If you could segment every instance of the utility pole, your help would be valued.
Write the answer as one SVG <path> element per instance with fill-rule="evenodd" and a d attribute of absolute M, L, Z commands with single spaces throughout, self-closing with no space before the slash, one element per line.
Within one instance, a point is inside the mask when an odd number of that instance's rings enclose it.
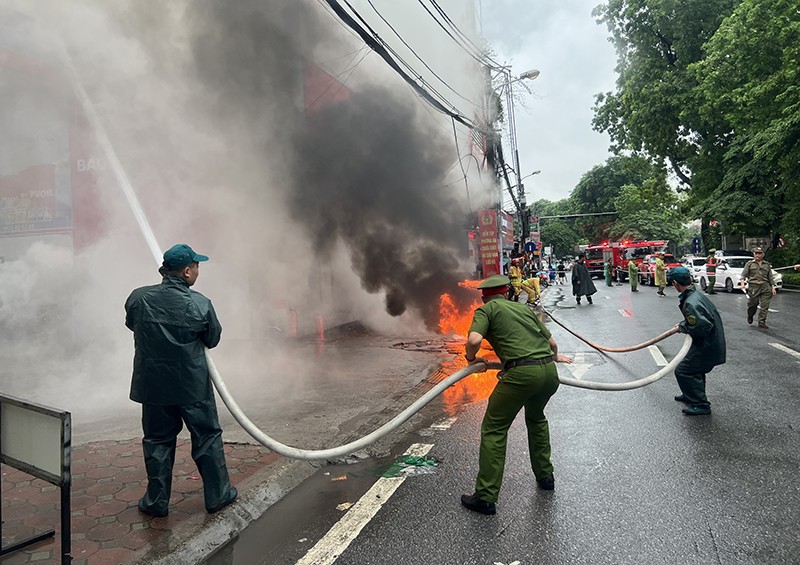
<path fill-rule="evenodd" d="M 501 70 L 503 78 L 502 86 L 505 90 L 506 104 L 506 112 L 509 130 L 509 143 L 512 155 L 513 170 L 516 177 L 517 191 L 516 205 L 520 231 L 519 242 L 520 250 L 523 251 L 527 235 L 525 232 L 529 231 L 527 201 L 520 169 L 516 130 L 512 84 L 518 81 L 526 79 L 532 80 L 538 77 L 541 72 L 537 69 L 532 69 L 521 74 L 516 78 L 512 78 L 510 67 L 503 67 Z M 541 171 L 535 171 L 534 175 Z"/>

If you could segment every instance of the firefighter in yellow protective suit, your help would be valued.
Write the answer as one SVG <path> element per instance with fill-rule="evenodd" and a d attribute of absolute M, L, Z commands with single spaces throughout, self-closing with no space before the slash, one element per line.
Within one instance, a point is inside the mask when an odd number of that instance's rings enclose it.
<path fill-rule="evenodd" d="M 540 278 L 535 275 L 534 276 L 521 282 L 521 289 L 525 291 L 528 294 L 527 301 L 528 304 L 533 304 L 538 298 L 541 294 Z"/>
<path fill-rule="evenodd" d="M 518 298 L 521 291 L 521 287 L 523 278 L 522 270 L 520 266 L 520 262 L 518 258 L 513 258 L 509 268 L 508 277 L 512 287 L 509 299 L 516 301 Z"/>

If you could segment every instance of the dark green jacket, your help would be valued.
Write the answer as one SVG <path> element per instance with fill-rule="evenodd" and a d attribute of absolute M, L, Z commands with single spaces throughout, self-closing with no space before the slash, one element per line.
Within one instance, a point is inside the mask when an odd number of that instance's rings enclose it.
<path fill-rule="evenodd" d="M 685 319 L 679 325 L 679 332 L 689 334 L 692 338 L 692 344 L 682 364 L 689 370 L 694 369 L 704 373 L 717 365 L 725 363 L 726 359 L 726 344 L 723 323 L 714 303 L 692 285 L 681 293 L 679 307 Z"/>
<path fill-rule="evenodd" d="M 203 346 L 213 348 L 219 343 L 222 329 L 210 300 L 198 292 L 191 290 L 183 278 L 167 275 L 160 284 L 138 288 L 131 293 L 126 302 L 126 326 L 134 332 L 135 349 L 130 397 L 135 402 L 158 405 L 185 405 L 212 398 L 213 394 Z"/>

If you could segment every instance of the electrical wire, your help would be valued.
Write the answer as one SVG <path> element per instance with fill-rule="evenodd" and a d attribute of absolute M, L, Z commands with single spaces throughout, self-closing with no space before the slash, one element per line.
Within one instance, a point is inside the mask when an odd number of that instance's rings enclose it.
<path fill-rule="evenodd" d="M 429 0 L 436 10 L 444 19 L 453 30 L 484 59 L 490 63 L 487 66 L 498 68 L 503 68 L 503 66 L 498 63 L 486 54 L 482 48 L 474 43 L 470 37 L 461 31 L 461 30 L 438 3 L 436 0 Z"/>
<path fill-rule="evenodd" d="M 453 41 L 473 59 L 480 64 L 489 66 L 481 53 L 477 54 L 473 52 L 449 31 L 445 26 L 430 10 L 423 2 L 423 0 L 418 0 L 418 2 L 431 17 Z"/>
<path fill-rule="evenodd" d="M 338 83 L 336 94 L 343 88 L 356 69 L 370 52 L 366 46 L 365 46 L 358 50 L 357 50 L 348 64 L 343 71 L 333 78 L 337 80 L 331 82 L 308 106 L 313 107 L 322 97 L 326 95 L 331 88 L 337 83 Z M 353 61 L 357 57 L 359 52 L 363 52 L 361 58 L 353 66 Z M 350 72 L 344 80 L 338 80 L 348 71 Z"/>
<path fill-rule="evenodd" d="M 473 212 L 470 197 L 468 180 L 466 172 L 463 166 L 463 163 L 459 155 L 459 147 L 456 126 L 455 121 L 453 118 L 451 121 L 452 123 L 454 139 L 456 147 L 456 151 L 459 165 L 461 169 L 465 186 L 468 203 L 468 207 L 471 215 Z"/>
<path fill-rule="evenodd" d="M 350 3 L 348 0 L 343 0 L 346 5 L 371 35 L 377 41 L 418 80 L 420 81 L 425 88 L 439 99 L 442 103 L 458 113 L 458 108 L 453 104 L 428 81 L 410 64 L 388 43 L 384 40 L 379 35 Z M 437 77 L 449 88 L 455 92 L 450 85 L 446 83 L 439 77 Z M 459 94 L 456 93 L 459 97 L 465 98 Z M 476 110 L 478 108 L 473 105 Z"/>
<path fill-rule="evenodd" d="M 384 59 L 390 67 L 402 77 L 407 83 L 411 85 L 424 100 L 439 111 L 447 115 L 471 129 L 477 129 L 485 131 L 474 123 L 467 117 L 459 113 L 454 112 L 446 107 L 421 86 L 399 66 L 397 62 L 393 59 L 384 46 L 359 25 L 344 9 L 336 0 L 324 0 L 342 21 L 349 26 L 361 37 L 363 41 Z"/>
<path fill-rule="evenodd" d="M 392 25 L 378 10 L 375 6 L 372 0 L 367 0 L 372 9 L 397 37 L 425 67 L 427 69 L 450 90 L 462 99 L 474 105 L 473 101 L 464 96 L 452 87 L 425 62 L 417 53 L 403 38 Z"/>

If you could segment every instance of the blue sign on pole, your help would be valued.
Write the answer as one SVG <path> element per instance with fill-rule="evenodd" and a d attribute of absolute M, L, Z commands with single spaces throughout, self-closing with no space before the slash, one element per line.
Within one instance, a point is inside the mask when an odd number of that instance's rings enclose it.
<path fill-rule="evenodd" d="M 692 242 L 693 252 L 695 254 L 699 254 L 701 250 L 701 242 L 700 238 L 696 237 L 694 237 Z"/>
<path fill-rule="evenodd" d="M 531 253 L 535 250 L 535 243 L 530 241 L 529 241 L 525 243 L 525 251 Z"/>

